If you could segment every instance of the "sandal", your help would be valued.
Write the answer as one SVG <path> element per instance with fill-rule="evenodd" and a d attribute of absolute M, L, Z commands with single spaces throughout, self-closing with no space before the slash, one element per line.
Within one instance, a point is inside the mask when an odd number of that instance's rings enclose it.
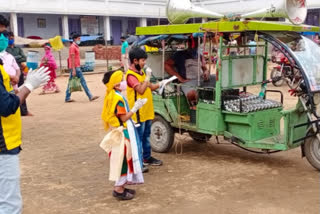
<path fill-rule="evenodd" d="M 136 190 L 130 189 L 125 188 L 125 191 L 128 191 L 130 194 L 135 195 L 136 194 Z"/>
<path fill-rule="evenodd" d="M 119 193 L 115 191 L 113 191 L 112 195 L 119 200 L 130 200 L 134 198 L 134 195 L 129 192 L 129 191 L 125 189 L 123 193 Z"/>

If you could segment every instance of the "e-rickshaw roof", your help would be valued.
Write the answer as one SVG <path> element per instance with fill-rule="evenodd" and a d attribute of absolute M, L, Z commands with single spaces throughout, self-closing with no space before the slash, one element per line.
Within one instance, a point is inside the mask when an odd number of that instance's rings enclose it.
<path fill-rule="evenodd" d="M 219 21 L 217 22 L 212 22 L 192 24 L 167 25 L 163 25 L 146 27 L 137 27 L 136 31 L 136 35 L 160 35 L 183 34 L 189 34 L 197 32 L 234 32 L 261 31 L 272 31 L 303 32 L 320 32 L 320 28 L 315 26 L 303 25 L 294 25 L 290 23 L 277 22 L 261 21 Z"/>

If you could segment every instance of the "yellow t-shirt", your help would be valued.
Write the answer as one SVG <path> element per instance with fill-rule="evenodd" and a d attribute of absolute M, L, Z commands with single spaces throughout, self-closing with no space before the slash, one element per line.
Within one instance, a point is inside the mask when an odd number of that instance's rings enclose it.
<path fill-rule="evenodd" d="M 135 104 L 136 100 L 141 99 L 147 98 L 148 100 L 146 104 L 135 114 L 134 114 L 132 118 L 136 123 L 143 122 L 154 119 L 154 110 L 152 96 L 152 92 L 150 88 L 148 87 L 144 93 L 142 95 L 135 91 L 135 89 L 128 86 L 127 89 L 127 93 L 128 101 L 130 109 L 133 108 L 134 104 Z M 129 75 L 131 75 L 135 76 L 140 83 L 143 83 L 146 77 L 144 70 L 142 70 L 142 74 L 139 74 L 129 69 L 126 74 L 126 80 Z"/>
<path fill-rule="evenodd" d="M 18 108 L 18 109 L 14 114 L 10 115 L 7 117 L 1 117 L 2 136 L 0 136 L 0 144 L 0 148 L 5 146 L 6 150 L 11 150 L 16 148 L 20 146 L 22 142 L 21 141 L 21 135 L 22 125 L 20 112 L 20 108 Z M 1 74 L 3 78 L 3 83 L 7 91 L 11 93 L 14 93 L 13 88 L 10 82 L 10 78 L 9 76 L 5 71 L 2 65 L 0 65 L 0 68 Z M 0 151 L 1 153 L 1 148 Z"/>

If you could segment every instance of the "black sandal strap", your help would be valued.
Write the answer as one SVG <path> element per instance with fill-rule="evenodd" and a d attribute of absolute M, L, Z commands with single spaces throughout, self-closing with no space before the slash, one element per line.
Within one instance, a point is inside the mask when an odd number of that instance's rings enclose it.
<path fill-rule="evenodd" d="M 124 191 L 123 193 L 118 193 L 120 192 L 113 191 L 113 196 L 118 199 L 121 200 L 130 200 L 134 198 L 134 195 L 129 192 L 125 190 Z"/>
<path fill-rule="evenodd" d="M 129 192 L 130 194 L 135 195 L 136 193 L 136 191 L 132 189 L 125 188 L 125 191 Z"/>

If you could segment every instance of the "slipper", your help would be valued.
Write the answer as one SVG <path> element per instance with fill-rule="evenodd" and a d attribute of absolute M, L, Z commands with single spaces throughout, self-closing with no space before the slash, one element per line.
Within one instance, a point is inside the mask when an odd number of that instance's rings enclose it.
<path fill-rule="evenodd" d="M 20 115 L 25 117 L 26 116 L 35 116 L 33 114 L 28 112 L 27 114 L 24 114 Z"/>
<path fill-rule="evenodd" d="M 92 101 L 93 101 L 99 98 L 99 96 L 94 96 L 89 100 Z"/>
<path fill-rule="evenodd" d="M 73 99 L 69 99 L 71 100 L 67 100 L 65 101 L 66 103 L 75 102 Z"/>
<path fill-rule="evenodd" d="M 129 192 L 128 190 L 124 190 L 124 191 L 123 193 L 119 193 L 115 191 L 113 191 L 112 195 L 119 200 L 130 200 L 134 198 L 134 195 L 130 193 Z"/>
<path fill-rule="evenodd" d="M 31 113 L 29 112 L 25 115 L 28 116 L 35 116 Z"/>
<path fill-rule="evenodd" d="M 136 191 L 132 189 L 125 188 L 125 191 L 128 191 L 130 194 L 135 195 L 136 193 Z"/>

